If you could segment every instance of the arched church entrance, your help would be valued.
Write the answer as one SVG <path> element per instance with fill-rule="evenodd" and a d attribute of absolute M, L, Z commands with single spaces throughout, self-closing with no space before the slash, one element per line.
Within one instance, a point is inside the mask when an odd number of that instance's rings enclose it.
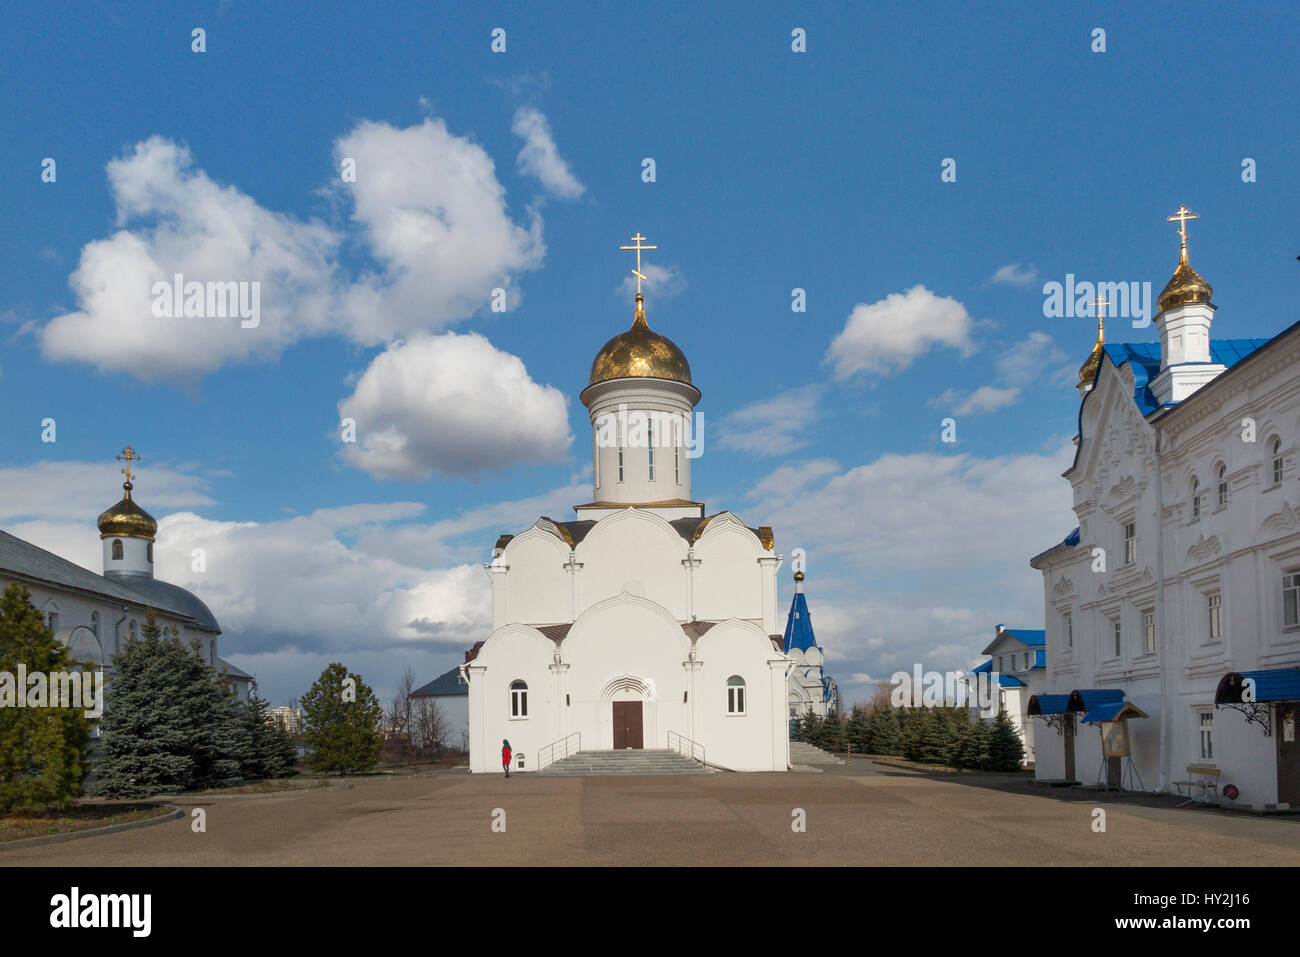
<path fill-rule="evenodd" d="M 644 749 L 647 739 L 654 740 L 655 722 L 655 698 L 652 685 L 636 676 L 626 674 L 610 680 L 601 693 L 602 727 L 601 744 L 614 750 Z"/>

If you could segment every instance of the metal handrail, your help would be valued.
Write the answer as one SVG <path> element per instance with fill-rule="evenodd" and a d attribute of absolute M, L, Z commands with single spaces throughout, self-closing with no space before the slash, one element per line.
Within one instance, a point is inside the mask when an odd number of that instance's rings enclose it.
<path fill-rule="evenodd" d="M 546 746 L 539 752 L 536 771 L 540 771 L 545 767 L 554 762 L 563 759 L 580 750 L 581 744 L 580 732 L 574 732 Z M 549 753 L 549 760 L 543 757 Z M 569 742 L 573 741 L 572 748 Z"/>
<path fill-rule="evenodd" d="M 669 731 L 667 738 L 668 747 L 678 753 L 702 764 L 707 764 L 705 748 L 700 744 L 674 731 Z M 676 738 L 676 745 L 673 743 Z"/>

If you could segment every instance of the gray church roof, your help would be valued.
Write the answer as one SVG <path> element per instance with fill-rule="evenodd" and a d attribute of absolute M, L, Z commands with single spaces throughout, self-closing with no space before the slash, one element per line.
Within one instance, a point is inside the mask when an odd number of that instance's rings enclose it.
<path fill-rule="evenodd" d="M 460 680 L 458 666 L 453 668 L 411 693 L 411 697 L 426 697 L 456 695 L 463 696 L 468 694 L 468 686 Z"/>
<path fill-rule="evenodd" d="M 154 608 L 192 620 L 196 628 L 216 633 L 221 631 L 215 618 L 205 604 L 190 592 L 178 586 L 142 576 L 125 581 L 97 574 L 0 529 L 0 572 L 8 572 L 20 578 L 101 596 L 121 603 Z"/>

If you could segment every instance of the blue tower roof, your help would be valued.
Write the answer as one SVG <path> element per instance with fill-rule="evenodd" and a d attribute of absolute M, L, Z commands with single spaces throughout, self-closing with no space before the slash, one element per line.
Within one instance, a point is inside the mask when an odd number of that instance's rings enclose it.
<path fill-rule="evenodd" d="M 788 653 L 795 648 L 805 652 L 811 647 L 820 647 L 817 643 L 811 622 L 811 618 L 805 597 L 801 590 L 795 591 L 784 635 L 784 651 Z"/>

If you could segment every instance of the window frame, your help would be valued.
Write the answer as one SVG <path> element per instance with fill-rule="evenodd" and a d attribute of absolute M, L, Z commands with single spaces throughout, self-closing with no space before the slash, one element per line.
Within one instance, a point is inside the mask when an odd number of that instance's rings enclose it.
<path fill-rule="evenodd" d="M 1144 646 L 1146 655 L 1155 655 L 1157 651 L 1156 618 L 1154 609 L 1142 611 L 1143 621 Z"/>
<path fill-rule="evenodd" d="M 1280 436 L 1274 436 L 1270 442 L 1270 450 L 1272 470 L 1272 487 L 1281 485 L 1285 477 L 1285 461 Z"/>
<path fill-rule="evenodd" d="M 1282 624 L 1284 630 L 1288 630 L 1300 628 L 1300 567 L 1283 569 L 1282 576 Z M 1292 592 L 1293 621 L 1287 622 L 1287 600 L 1288 592 Z M 1287 579 L 1291 579 L 1289 585 Z"/>
<path fill-rule="evenodd" d="M 1136 521 L 1132 520 L 1124 523 L 1124 550 L 1125 566 L 1135 565 L 1136 561 Z"/>
<path fill-rule="evenodd" d="M 514 679 L 508 687 L 509 695 L 509 720 L 527 720 L 529 716 L 528 711 L 528 684 L 522 679 Z"/>
<path fill-rule="evenodd" d="M 1222 590 L 1206 593 L 1207 611 L 1208 642 L 1219 642 L 1223 640 L 1223 623 Z"/>
<path fill-rule="evenodd" d="M 1226 464 L 1220 463 L 1216 472 L 1217 490 L 1217 504 L 1219 508 L 1227 507 L 1229 495 L 1226 468 Z"/>
<path fill-rule="evenodd" d="M 744 678 L 738 675 L 733 675 L 728 678 L 726 683 L 727 699 L 727 716 L 746 716 L 747 712 L 746 690 L 747 684 Z"/>
<path fill-rule="evenodd" d="M 1214 744 L 1213 740 L 1214 724 L 1214 710 L 1203 708 L 1196 710 L 1199 716 L 1197 724 L 1199 760 L 1214 762 Z"/>

